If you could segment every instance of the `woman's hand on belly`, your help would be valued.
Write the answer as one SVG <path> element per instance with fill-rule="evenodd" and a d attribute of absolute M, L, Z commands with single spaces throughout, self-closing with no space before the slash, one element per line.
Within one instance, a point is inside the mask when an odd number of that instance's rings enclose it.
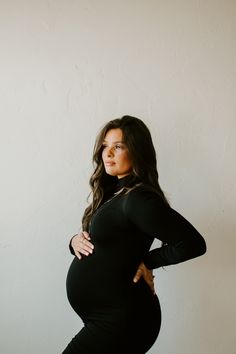
<path fill-rule="evenodd" d="M 82 255 L 88 256 L 93 253 L 94 246 L 90 241 L 91 239 L 89 235 L 86 231 L 82 231 L 81 233 L 76 235 L 72 238 L 71 245 L 74 251 L 76 256 L 81 260 L 82 259 Z"/>
<path fill-rule="evenodd" d="M 142 276 L 143 278 L 150 288 L 154 295 L 156 294 L 155 292 L 154 281 L 153 270 L 148 269 L 142 261 L 139 266 L 133 279 L 133 280 L 136 284 L 140 279 Z"/>

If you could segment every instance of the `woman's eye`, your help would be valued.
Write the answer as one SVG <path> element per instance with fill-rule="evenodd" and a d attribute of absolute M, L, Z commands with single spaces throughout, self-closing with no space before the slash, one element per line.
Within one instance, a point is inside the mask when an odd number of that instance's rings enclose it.
<path fill-rule="evenodd" d="M 110 149 L 115 150 L 113 149 L 118 150 L 123 149 L 123 146 L 119 144 L 117 144 L 115 145 L 110 147 Z M 102 150 L 107 149 L 105 148 L 109 148 L 109 146 L 105 144 L 102 144 Z"/>

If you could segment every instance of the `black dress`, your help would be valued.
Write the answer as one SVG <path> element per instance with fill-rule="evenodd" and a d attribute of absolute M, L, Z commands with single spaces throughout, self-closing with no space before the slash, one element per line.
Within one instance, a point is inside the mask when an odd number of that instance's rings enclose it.
<path fill-rule="evenodd" d="M 67 279 L 67 293 L 70 304 L 84 322 L 84 327 L 72 340 L 62 354 L 145 354 L 154 343 L 159 333 L 161 322 L 161 311 L 157 296 L 153 294 L 148 286 L 142 278 L 136 284 L 132 281 L 139 265 L 143 261 L 148 268 L 152 269 L 185 261 L 203 254 L 206 250 L 205 241 L 196 229 L 182 216 L 170 207 L 154 192 L 145 187 L 138 187 L 127 194 L 119 194 L 101 205 L 93 215 L 89 232 L 94 248 L 94 253 L 82 259 L 74 258 L 68 272 Z M 154 238 L 161 240 L 166 244 L 162 247 L 149 251 Z M 119 188 L 126 184 L 126 177 L 119 181 Z"/>

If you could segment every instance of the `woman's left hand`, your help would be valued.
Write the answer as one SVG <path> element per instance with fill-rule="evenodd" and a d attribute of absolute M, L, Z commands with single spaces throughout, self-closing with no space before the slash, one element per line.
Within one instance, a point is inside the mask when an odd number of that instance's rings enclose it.
<path fill-rule="evenodd" d="M 133 280 L 136 284 L 142 276 L 146 282 L 155 296 L 156 292 L 155 294 L 154 280 L 153 271 L 148 269 L 143 262 L 139 265 L 139 266 L 135 275 L 133 279 Z"/>

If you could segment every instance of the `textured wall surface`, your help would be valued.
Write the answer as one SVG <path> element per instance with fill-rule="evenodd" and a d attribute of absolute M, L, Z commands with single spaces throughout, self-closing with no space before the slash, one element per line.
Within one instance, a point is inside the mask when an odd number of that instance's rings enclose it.
<path fill-rule="evenodd" d="M 163 311 L 163 321 L 160 335 L 149 354 L 235 354 L 235 315 L 236 305 L 235 272 L 235 209 L 236 191 L 235 184 L 236 162 L 235 156 L 236 106 L 236 51 L 235 46 L 236 24 L 236 2 L 231 0 L 150 0 L 146 1 L 70 0 L 31 0 L 0 1 L 0 145 L 1 176 L 0 191 L 0 352 L 4 354 L 59 354 L 82 324 L 67 302 L 65 290 L 66 273 L 72 258 L 68 251 L 68 241 L 80 228 L 81 217 L 89 190 L 88 179 L 92 170 L 91 161 L 93 143 L 98 130 L 107 120 L 127 114 L 135 115 L 143 119 L 150 128 L 157 151 L 160 182 L 174 208 L 191 221 L 207 239 L 208 251 L 204 257 L 156 271 L 156 285 Z"/>

